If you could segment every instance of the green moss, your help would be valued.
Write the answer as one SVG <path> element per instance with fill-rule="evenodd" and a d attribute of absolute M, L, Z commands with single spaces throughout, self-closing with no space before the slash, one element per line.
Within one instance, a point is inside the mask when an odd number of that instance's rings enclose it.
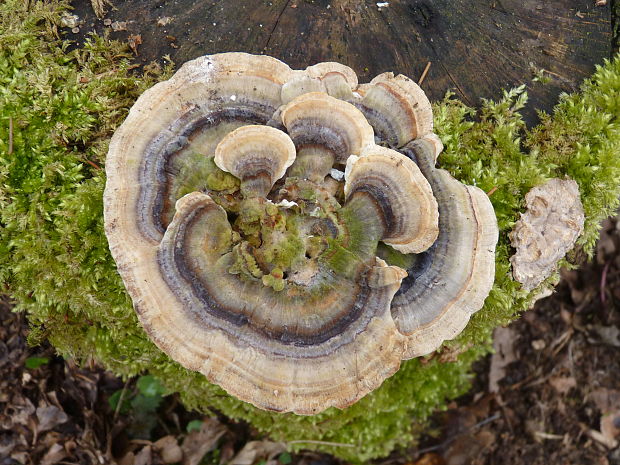
<path fill-rule="evenodd" d="M 620 134 L 619 130 L 620 58 L 604 64 L 583 86 L 580 93 L 562 97 L 552 117 L 543 114 L 541 126 L 527 131 L 518 111 L 526 97 L 521 88 L 508 93 L 498 102 L 484 102 L 479 112 L 449 97 L 435 105 L 436 127 L 447 148 L 439 161 L 458 178 L 491 191 L 501 231 L 497 252 L 496 283 L 482 310 L 476 314 L 464 333 L 449 346 L 463 351 L 457 362 L 441 363 L 438 357 L 405 362 L 398 373 L 383 383 L 382 387 L 343 412 L 332 409 L 312 418 L 260 411 L 229 396 L 196 373 L 186 371 L 156 348 L 141 329 L 109 252 L 103 230 L 102 197 L 105 179 L 102 169 L 109 138 L 139 94 L 154 83 L 154 74 L 130 75 L 129 55 L 119 44 L 95 37 L 73 52 L 53 35 L 66 2 L 31 2 L 27 12 L 21 0 L 7 0 L 0 5 L 0 267 L 0 278 L 21 311 L 27 311 L 32 325 L 31 342 L 48 338 L 61 354 L 83 360 L 94 356 L 114 372 L 127 376 L 147 372 L 159 378 L 169 391 L 179 391 L 186 405 L 206 412 L 214 408 L 233 418 L 245 419 L 276 440 L 319 440 L 354 446 L 319 446 L 349 460 L 360 461 L 385 454 L 413 439 L 413 425 L 424 421 L 429 414 L 467 389 L 471 362 L 488 352 L 492 329 L 513 319 L 530 304 L 531 294 L 524 293 L 510 275 L 508 233 L 524 206 L 524 194 L 533 186 L 553 176 L 569 175 L 579 183 L 587 216 L 585 231 L 578 244 L 591 254 L 600 221 L 617 207 L 620 175 Z M 171 72 L 167 69 L 157 74 L 157 79 L 165 79 Z M 319 447 L 314 444 L 296 443 L 300 446 Z M 12 146 L 8 144 L 12 121 Z"/>
<path fill-rule="evenodd" d="M 191 171 L 193 166 L 192 179 L 206 179 L 206 186 L 209 190 L 227 193 L 232 193 L 239 190 L 240 184 L 239 179 L 230 174 L 222 170 L 215 164 L 213 155 L 205 158 L 205 165 L 204 172 L 196 171 L 196 167 L 202 167 L 202 164 L 193 163 L 191 162 L 186 165 L 188 171 Z M 182 180 L 183 186 L 189 185 L 196 186 L 197 184 L 190 184 Z M 188 191 L 180 194 L 179 197 L 187 193 L 194 191 Z M 197 155 L 197 157 L 204 157 L 204 155 Z M 193 190 L 200 190 L 200 188 L 198 187 Z"/>

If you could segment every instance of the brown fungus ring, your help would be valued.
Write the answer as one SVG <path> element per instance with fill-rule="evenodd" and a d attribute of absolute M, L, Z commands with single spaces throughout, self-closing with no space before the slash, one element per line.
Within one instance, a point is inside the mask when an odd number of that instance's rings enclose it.
<path fill-rule="evenodd" d="M 264 409 L 314 415 L 331 406 L 345 408 L 373 390 L 399 369 L 401 360 L 433 352 L 445 340 L 455 337 L 483 302 L 492 285 L 497 225 L 489 200 L 478 188 L 463 185 L 433 165 L 442 143 L 432 132 L 432 109 L 422 90 L 408 78 L 386 73 L 360 86 L 353 70 L 337 63 L 320 63 L 300 72 L 271 57 L 226 52 L 187 62 L 169 81 L 159 83 L 140 97 L 112 139 L 106 164 L 105 225 L 109 246 L 141 322 L 151 339 L 170 357 L 191 370 L 199 371 L 231 394 Z"/>

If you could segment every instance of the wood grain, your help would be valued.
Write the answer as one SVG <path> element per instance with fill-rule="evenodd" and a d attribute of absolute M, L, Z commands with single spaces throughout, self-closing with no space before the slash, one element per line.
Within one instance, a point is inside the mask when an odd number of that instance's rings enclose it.
<path fill-rule="evenodd" d="M 187 0 L 165 1 L 115 0 L 115 8 L 105 16 L 113 21 L 127 21 L 127 31 L 115 32 L 111 36 L 125 40 L 131 34 L 141 34 L 142 42 L 138 49 L 140 59 L 145 63 L 168 54 L 178 64 L 201 55 L 226 51 L 240 51 L 269 54 L 284 61 L 294 68 L 302 68 L 320 61 L 338 61 L 353 67 L 363 83 L 383 71 L 395 71 L 419 80 L 428 62 L 433 62 L 422 86 L 432 100 L 440 99 L 449 88 L 467 103 L 475 105 L 483 98 L 499 98 L 502 89 L 526 83 L 530 94 L 529 119 L 533 119 L 533 108 L 551 109 L 561 91 L 573 91 L 582 80 L 593 72 L 595 65 L 611 55 L 610 6 L 596 6 L 593 0 L 392 0 L 387 7 L 379 8 L 374 0 L 231 0 L 221 1 Z M 78 37 L 88 31 L 104 29 L 103 22 L 95 18 L 88 0 L 74 0 L 77 15 L 86 22 Z M 532 81 L 536 69 L 544 69 L 549 81 L 546 85 Z M 158 25 L 158 20 L 166 17 L 172 20 L 165 26 Z"/>

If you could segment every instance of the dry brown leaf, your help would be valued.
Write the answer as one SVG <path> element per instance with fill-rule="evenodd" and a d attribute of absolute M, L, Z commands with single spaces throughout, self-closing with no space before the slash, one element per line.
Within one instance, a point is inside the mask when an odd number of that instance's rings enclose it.
<path fill-rule="evenodd" d="M 606 439 L 611 448 L 615 448 L 618 444 L 618 440 L 620 437 L 620 410 L 615 411 L 607 414 L 604 414 L 601 418 L 601 432 Z"/>
<path fill-rule="evenodd" d="M 620 328 L 613 326 L 593 325 L 591 329 L 595 332 L 598 337 L 599 341 L 604 344 L 620 348 Z"/>
<path fill-rule="evenodd" d="M 549 384 L 560 394 L 564 394 L 568 393 L 570 389 L 577 387 L 576 379 L 571 376 L 566 377 L 558 376 L 557 377 L 553 377 L 549 379 Z"/>
<path fill-rule="evenodd" d="M 234 445 L 234 439 L 228 438 L 221 444 L 219 448 L 220 452 L 220 457 L 219 464 L 222 465 L 228 462 L 233 458 L 235 454 Z"/>
<path fill-rule="evenodd" d="M 140 34 L 136 34 L 136 35 L 133 34 L 128 37 L 127 41 L 129 46 L 135 55 L 138 55 L 138 46 L 143 43 L 142 42 L 142 38 Z"/>
<path fill-rule="evenodd" d="M 39 422 L 38 429 L 39 433 L 52 429 L 58 425 L 64 423 L 68 420 L 68 416 L 56 406 L 50 405 L 51 406 L 40 407 L 36 409 L 36 414 Z"/>
<path fill-rule="evenodd" d="M 173 435 L 169 435 L 161 438 L 152 445 L 156 452 L 158 452 L 161 457 L 162 461 L 166 464 L 170 464 L 174 463 L 179 462 L 183 459 L 183 454 L 182 450 L 178 444 L 177 440 Z"/>
<path fill-rule="evenodd" d="M 141 449 L 135 457 L 134 465 L 152 465 L 152 449 L 150 445 L 147 445 Z"/>
<path fill-rule="evenodd" d="M 198 465 L 202 459 L 207 453 L 215 448 L 218 440 L 227 430 L 218 420 L 209 418 L 203 421 L 200 431 L 192 431 L 184 440 L 181 448 L 183 452 L 183 465 Z"/>
<path fill-rule="evenodd" d="M 0 368 L 9 361 L 9 351 L 7 346 L 4 342 L 0 340 Z"/>
<path fill-rule="evenodd" d="M 504 378 L 506 366 L 516 360 L 516 356 L 514 350 L 514 343 L 518 334 L 514 330 L 509 327 L 504 328 L 500 327 L 494 331 L 494 354 L 492 354 L 489 375 L 489 392 L 499 392 L 499 381 Z"/>
<path fill-rule="evenodd" d="M 268 441 L 252 441 L 247 443 L 237 455 L 230 461 L 228 465 L 251 465 L 262 459 L 269 461 L 274 457 L 282 452 L 286 451 L 286 445 L 283 443 L 279 443 Z"/>
<path fill-rule="evenodd" d="M 17 435 L 10 432 L 2 431 L 0 434 L 0 457 L 7 457 L 11 452 L 17 445 Z"/>
<path fill-rule="evenodd" d="M 30 456 L 29 452 L 23 451 L 19 451 L 21 452 L 16 452 L 12 453 L 10 457 L 14 460 L 21 464 L 25 464 L 29 462 L 29 456 Z"/>
<path fill-rule="evenodd" d="M 416 461 L 409 465 L 445 465 L 446 463 L 443 458 L 439 455 L 431 452 L 425 454 Z"/>
<path fill-rule="evenodd" d="M 16 394 L 12 400 L 12 407 L 15 411 L 13 412 L 5 418 L 0 418 L 0 425 L 3 429 L 10 430 L 12 429 L 12 425 L 17 424 L 28 426 L 30 418 L 35 413 L 35 408 L 31 401 L 26 397 Z"/>
<path fill-rule="evenodd" d="M 487 448 L 495 441 L 495 435 L 490 431 L 485 429 L 475 434 L 465 434 L 457 437 L 455 441 L 450 446 L 444 456 L 446 465 L 469 465 Z"/>
<path fill-rule="evenodd" d="M 135 461 L 135 455 L 134 453 L 130 451 L 125 454 L 122 458 L 117 461 L 118 465 L 134 465 Z"/>
<path fill-rule="evenodd" d="M 590 393 L 590 397 L 600 411 L 603 413 L 609 412 L 613 410 L 620 409 L 620 391 L 601 387 L 595 390 Z"/>
<path fill-rule="evenodd" d="M 44 456 L 40 464 L 41 465 L 52 465 L 56 464 L 68 456 L 62 444 L 56 443 L 51 446 L 48 451 Z"/>

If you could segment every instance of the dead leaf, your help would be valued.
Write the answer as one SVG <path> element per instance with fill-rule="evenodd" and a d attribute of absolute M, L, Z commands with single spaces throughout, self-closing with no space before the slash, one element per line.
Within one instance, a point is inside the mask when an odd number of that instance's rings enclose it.
<path fill-rule="evenodd" d="M 219 463 L 220 465 L 224 464 L 228 462 L 233 458 L 235 454 L 234 447 L 234 439 L 228 438 L 221 444 L 219 448 L 220 452 L 220 459 Z"/>
<path fill-rule="evenodd" d="M 549 379 L 549 384 L 560 394 L 565 394 L 569 392 L 573 388 L 577 386 L 576 380 L 571 376 L 567 377 L 557 376 L 558 377 L 553 377 Z"/>
<path fill-rule="evenodd" d="M 491 358 L 489 377 L 489 392 L 499 392 L 499 381 L 504 378 L 506 371 L 506 367 L 511 363 L 517 359 L 514 350 L 514 345 L 517 335 L 516 331 L 508 327 L 505 328 L 499 327 L 494 331 L 494 344 L 493 342 L 494 353 Z"/>
<path fill-rule="evenodd" d="M 209 418 L 203 421 L 200 431 L 193 431 L 185 438 L 181 447 L 183 454 L 183 465 L 198 465 L 204 456 L 216 447 L 217 442 L 222 435 L 226 432 L 226 428 L 216 419 Z"/>
<path fill-rule="evenodd" d="M 607 414 L 604 414 L 601 418 L 601 432 L 608 442 L 607 442 L 610 446 L 610 448 L 615 448 L 618 444 L 617 438 L 620 438 L 620 410 L 615 411 Z"/>
<path fill-rule="evenodd" d="M 10 457 L 14 460 L 21 464 L 25 464 L 29 462 L 29 456 L 30 456 L 29 452 L 25 451 L 19 451 L 21 452 L 16 452 L 12 453 Z"/>
<path fill-rule="evenodd" d="M 152 450 L 150 444 L 141 449 L 139 453 L 135 456 L 134 465 L 152 465 Z"/>
<path fill-rule="evenodd" d="M 613 410 L 620 409 L 620 391 L 601 387 L 595 390 L 590 393 L 590 397 L 600 411 L 604 414 Z"/>
<path fill-rule="evenodd" d="M 8 362 L 9 362 L 9 352 L 8 348 L 4 342 L 0 340 L 0 367 L 1 367 Z"/>
<path fill-rule="evenodd" d="M 594 325 L 590 328 L 594 331 L 598 337 L 600 342 L 611 346 L 620 348 L 620 328 L 613 326 Z"/>
<path fill-rule="evenodd" d="M 20 424 L 28 427 L 30 417 L 35 413 L 35 407 L 29 399 L 18 394 L 19 395 L 14 396 L 12 402 L 12 410 L 16 410 L 8 415 L 7 422 L 0 422 L 0 426 L 8 430 L 12 430 L 12 424 Z"/>
<path fill-rule="evenodd" d="M 173 19 L 170 17 L 162 17 L 157 20 L 157 26 L 161 27 L 165 26 L 170 23 L 171 23 Z"/>
<path fill-rule="evenodd" d="M 111 23 L 111 26 L 112 30 L 117 32 L 122 31 L 126 31 L 127 29 L 127 21 L 115 21 Z"/>
<path fill-rule="evenodd" d="M 495 435 L 490 431 L 485 429 L 474 435 L 466 434 L 459 436 L 450 446 L 444 456 L 446 465 L 468 465 L 495 441 Z"/>
<path fill-rule="evenodd" d="M 170 464 L 174 463 L 179 462 L 183 459 L 183 454 L 182 450 L 179 446 L 176 438 L 172 435 L 168 435 L 161 438 L 152 445 L 156 452 L 158 452 L 162 459 L 165 464 Z"/>
<path fill-rule="evenodd" d="M 57 443 L 52 445 L 48 451 L 44 456 L 40 464 L 41 465 L 54 465 L 62 460 L 67 457 L 67 453 L 61 444 Z"/>
<path fill-rule="evenodd" d="M 439 455 L 431 452 L 425 454 L 416 461 L 410 465 L 445 465 L 446 463 L 443 458 Z"/>
<path fill-rule="evenodd" d="M 118 461 L 118 465 L 134 465 L 135 461 L 135 454 L 131 451 L 127 453 L 119 460 Z"/>
<path fill-rule="evenodd" d="M 36 409 L 36 414 L 39 422 L 38 429 L 39 433 L 52 429 L 58 425 L 67 422 L 68 417 L 65 412 L 61 411 L 58 407 L 50 405 L 51 406 L 40 407 Z"/>
<path fill-rule="evenodd" d="M 267 460 L 267 462 L 277 455 L 287 450 L 285 443 L 279 443 L 268 441 L 252 441 L 247 443 L 237 455 L 230 461 L 228 465 L 251 465 L 257 462 L 261 459 Z"/>
<path fill-rule="evenodd" d="M 128 42 L 129 46 L 135 55 L 138 55 L 138 46 L 143 43 L 142 42 L 142 38 L 140 34 L 133 35 L 133 34 L 128 37 Z"/>
<path fill-rule="evenodd" d="M 2 431 L 0 434 L 0 457 L 7 457 L 11 452 L 17 445 L 17 435 L 10 432 Z"/>

